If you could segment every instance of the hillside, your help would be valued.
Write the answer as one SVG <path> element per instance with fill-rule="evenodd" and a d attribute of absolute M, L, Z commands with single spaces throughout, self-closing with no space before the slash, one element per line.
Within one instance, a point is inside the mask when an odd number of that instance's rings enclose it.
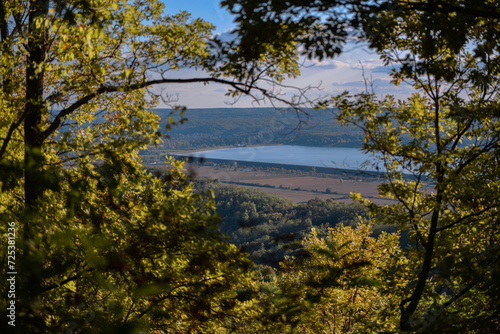
<path fill-rule="evenodd" d="M 189 119 L 180 126 L 173 126 L 168 134 L 171 138 L 165 141 L 163 148 L 170 150 L 180 150 L 227 146 L 281 144 L 313 146 L 354 146 L 359 147 L 362 141 L 362 134 L 359 129 L 352 127 L 343 127 L 335 121 L 334 110 L 318 111 L 306 109 L 306 114 L 297 115 L 294 111 L 276 110 L 272 108 L 219 108 L 214 109 L 187 109 L 184 117 Z M 155 113 L 162 118 L 161 128 L 166 134 L 167 121 L 172 109 L 156 109 Z M 176 112 L 172 116 L 177 123 L 180 119 L 180 112 Z"/>

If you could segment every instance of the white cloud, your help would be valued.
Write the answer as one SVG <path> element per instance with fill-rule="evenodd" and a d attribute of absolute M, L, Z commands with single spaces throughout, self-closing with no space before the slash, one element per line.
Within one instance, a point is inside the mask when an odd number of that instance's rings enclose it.
<path fill-rule="evenodd" d="M 379 57 L 365 46 L 350 42 L 346 52 L 333 59 L 320 60 L 303 60 L 300 77 L 286 80 L 284 84 L 296 87 L 321 86 L 319 90 L 312 89 L 309 94 L 311 98 L 335 95 L 347 90 L 354 94 L 363 92 L 365 89 L 364 78 L 373 81 L 373 86 L 376 94 L 392 94 L 399 98 L 405 98 L 411 94 L 411 87 L 404 85 L 397 87 L 390 83 L 390 75 L 391 67 L 385 67 Z M 225 107 L 235 101 L 225 95 L 229 87 L 214 83 L 206 85 L 200 84 L 188 84 L 184 85 L 172 84 L 165 87 L 168 94 L 178 96 L 178 104 L 193 108 L 206 108 Z M 170 72 L 169 77 L 176 78 L 207 77 L 206 73 L 192 69 L 181 69 L 183 70 Z M 255 101 L 248 97 L 243 97 L 234 106 L 239 107 L 268 106 L 270 105 L 255 105 Z M 232 28 L 218 35 L 221 39 L 228 40 L 232 38 Z M 291 89 L 283 89 L 283 93 L 291 94 Z"/>
<path fill-rule="evenodd" d="M 217 33 L 213 35 L 218 38 L 220 40 L 226 42 L 234 41 L 237 40 L 238 35 L 235 35 L 235 30 L 234 28 L 230 28 L 221 33 Z"/>
<path fill-rule="evenodd" d="M 306 60 L 303 62 L 304 66 L 304 71 L 305 69 L 315 71 L 313 70 L 335 69 L 343 69 L 351 68 L 352 66 L 349 62 L 336 59 L 332 59 L 328 60 Z"/>

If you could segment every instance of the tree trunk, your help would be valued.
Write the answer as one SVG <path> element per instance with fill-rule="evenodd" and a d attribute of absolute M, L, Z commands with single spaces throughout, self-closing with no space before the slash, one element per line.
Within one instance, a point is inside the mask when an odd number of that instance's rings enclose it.
<path fill-rule="evenodd" d="M 19 303 L 19 310 L 27 315 L 37 314 L 38 297 L 41 290 L 41 282 L 40 271 L 28 269 L 44 266 L 36 255 L 37 250 L 33 248 L 31 241 L 35 239 L 35 232 L 34 228 L 39 222 L 36 205 L 42 198 L 44 187 L 44 177 L 43 171 L 44 161 L 42 153 L 43 135 L 43 120 L 45 109 L 43 98 L 44 92 L 44 75 L 43 64 L 46 58 L 47 44 L 44 24 L 36 23 L 47 15 L 49 2 L 44 0 L 31 0 L 29 6 L 29 21 L 26 63 L 26 100 L 24 112 L 24 180 L 25 214 L 21 223 L 22 229 L 22 255 L 19 262 L 23 275 L 19 277 L 20 290 Z M 44 333 L 44 320 L 37 316 L 19 316 L 21 331 L 36 333 Z"/>
<path fill-rule="evenodd" d="M 44 0 L 35 0 L 30 2 L 29 30 L 28 35 L 28 50 L 26 74 L 26 98 L 24 128 L 25 152 L 24 168 L 25 172 L 25 204 L 27 208 L 33 207 L 37 200 L 41 195 L 43 188 L 40 184 L 41 179 L 41 170 L 43 165 L 42 146 L 43 142 L 42 131 L 42 118 L 45 106 L 43 102 L 44 84 L 44 76 L 43 63 L 46 57 L 47 44 L 44 25 L 36 24 L 36 21 L 47 15 L 48 11 L 48 1 Z"/>

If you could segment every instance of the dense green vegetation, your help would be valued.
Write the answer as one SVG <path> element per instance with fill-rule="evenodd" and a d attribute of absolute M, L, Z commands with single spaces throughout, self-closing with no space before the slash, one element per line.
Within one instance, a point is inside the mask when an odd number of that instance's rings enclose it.
<path fill-rule="evenodd" d="M 246 62 L 253 70 L 244 70 L 237 59 L 226 57 L 210 43 L 213 26 L 184 12 L 164 14 L 164 5 L 158 1 L 92 0 L 48 1 L 0 0 L 0 232 L 3 240 L 9 235 L 9 243 L 3 242 L 0 248 L 3 270 L 14 273 L 0 282 L 1 333 L 34 333 L 229 332 L 236 319 L 254 316 L 260 312 L 254 301 L 238 297 L 238 290 L 252 285 L 251 262 L 236 246 L 229 244 L 218 228 L 219 219 L 209 193 L 194 192 L 186 182 L 179 162 L 168 160 L 169 178 L 163 181 L 143 171 L 139 155 L 141 150 L 161 142 L 160 119 L 152 110 L 168 98 L 161 92 L 147 89 L 158 84 L 185 82 L 220 83 L 237 92 L 259 94 L 261 79 L 277 83 L 297 73 L 297 66 L 289 63 L 290 57 L 283 57 L 270 50 L 268 56 L 255 62 Z M 175 77 L 174 72 L 185 67 L 198 68 L 204 75 L 188 79 Z M 167 123 L 172 126 L 175 120 L 166 117 Z"/>
<path fill-rule="evenodd" d="M 195 188 L 201 190 L 210 189 L 214 191 L 217 211 L 222 217 L 221 231 L 229 236 L 231 242 L 243 248 L 256 263 L 269 265 L 277 269 L 286 256 L 299 256 L 303 250 L 302 241 L 314 228 L 319 237 L 326 236 L 328 229 L 341 224 L 347 226 L 354 226 L 368 218 L 367 209 L 359 204 L 352 204 L 336 203 L 331 200 L 314 199 L 302 204 L 295 204 L 279 197 L 259 190 L 247 189 L 238 186 L 226 185 L 217 182 L 198 180 Z"/>
<path fill-rule="evenodd" d="M 222 0 L 222 4 L 236 16 L 236 39 L 224 41 L 212 36 L 212 25 L 185 13 L 165 14 L 161 3 L 155 0 L 134 1 L 116 0 L 34 1 L 0 0 L 0 231 L 3 237 L 0 254 L 8 279 L 0 280 L 2 333 L 377 333 L 496 333 L 500 331 L 500 160 L 500 46 L 498 42 L 500 10 L 496 1 L 442 0 L 323 0 L 309 1 L 265 0 Z M 139 151 L 161 143 L 160 118 L 152 111 L 165 96 L 149 87 L 182 82 L 219 83 L 229 88 L 228 95 L 237 98 L 242 94 L 286 105 L 303 118 L 312 108 L 337 110 L 338 121 L 358 127 L 363 134 L 363 150 L 379 153 L 388 171 L 379 193 L 395 198 L 397 204 L 381 206 L 354 195 L 367 209 L 317 199 L 298 206 L 272 196 L 213 183 L 197 185 L 196 191 L 182 172 L 182 162 L 166 160 L 167 172 L 162 178 L 143 170 Z M 342 94 L 320 102 L 307 99 L 307 89 L 298 89 L 296 97 L 279 94 L 284 79 L 299 75 L 299 54 L 320 60 L 340 53 L 347 38 L 364 39 L 394 71 L 390 74 L 395 84 L 405 82 L 415 88 L 415 95 L 400 101 L 368 91 L 356 95 Z M 244 118 L 208 127 L 229 137 L 241 130 L 249 143 L 266 144 L 266 136 L 292 125 L 278 118 L 269 130 L 245 132 Z M 174 78 L 175 71 L 186 67 L 200 70 L 202 77 Z M 185 121 L 182 110 L 178 121 L 167 111 L 165 130 Z M 255 267 L 244 251 L 226 239 L 221 229 L 261 264 Z M 196 121 L 192 130 L 202 136 L 210 136 Z M 401 248 L 400 237 L 404 232 L 410 241 Z M 387 225 L 397 232 L 373 231 Z M 413 177 L 402 175 L 402 168 Z M 421 185 L 432 185 L 432 192 Z"/>
<path fill-rule="evenodd" d="M 395 85 L 405 83 L 414 87 L 414 95 L 399 101 L 390 95 L 378 96 L 367 83 L 365 92 L 353 95 L 348 92 L 322 102 L 317 106 L 339 108 L 338 118 L 346 124 L 358 126 L 364 133 L 364 151 L 379 153 L 387 169 L 387 183 L 379 189 L 381 194 L 395 198 L 398 205 L 380 206 L 358 197 L 370 210 L 372 222 L 394 224 L 402 231 L 408 231 L 411 246 L 400 253 L 400 260 L 385 277 L 385 286 L 392 286 L 394 301 L 381 307 L 398 313 L 397 326 L 390 329 L 404 333 L 491 333 L 500 331 L 500 306 L 497 296 L 499 290 L 498 263 L 500 256 L 499 193 L 500 109 L 500 47 L 498 43 L 500 13 L 498 1 L 439 0 L 379 1 L 321 0 L 310 2 L 235 0 L 223 0 L 223 4 L 237 16 L 238 36 L 247 59 L 257 59 L 267 48 L 286 49 L 289 42 L 299 42 L 303 47 L 299 52 L 310 58 L 322 59 L 342 52 L 342 45 L 352 38 L 364 38 L 387 65 L 392 66 L 391 78 Z M 356 327 L 349 326 L 345 331 L 370 332 L 368 324 L 355 319 Z M 381 331 L 392 320 L 376 317 L 375 322 Z M 431 181 L 432 191 L 423 190 L 422 183 Z M 413 179 L 405 179 L 401 168 L 413 174 Z M 331 300 L 321 300 L 317 305 L 317 311 Z M 331 315 L 330 320 L 342 315 L 341 311 Z M 331 263 L 330 270 L 337 271 L 336 263 Z M 315 332 L 310 326 L 303 332 Z"/>

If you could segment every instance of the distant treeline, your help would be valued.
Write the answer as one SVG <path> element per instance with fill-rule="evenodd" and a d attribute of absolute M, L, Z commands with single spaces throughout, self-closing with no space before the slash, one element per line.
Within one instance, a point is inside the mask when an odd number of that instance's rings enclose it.
<path fill-rule="evenodd" d="M 291 201 L 258 189 L 249 189 L 241 186 L 225 184 L 216 180 L 191 178 L 195 191 L 205 191 L 210 189 L 214 192 L 217 212 L 221 217 L 220 230 L 229 236 L 229 242 L 241 247 L 257 265 L 270 266 L 278 270 L 279 264 L 286 256 L 307 257 L 302 244 L 302 240 L 311 233 L 313 228 L 319 237 L 325 237 L 329 228 L 342 224 L 346 226 L 356 226 L 360 220 L 369 221 L 369 216 L 367 208 L 357 203 L 350 204 L 337 202 L 331 199 L 326 200 L 318 198 L 312 199 L 305 203 L 295 203 Z M 151 167 L 147 170 L 159 177 L 168 178 L 169 174 L 163 168 Z M 395 226 L 373 226 L 373 235 L 377 235 L 384 231 L 395 231 Z M 407 239 L 405 235 L 401 241 L 403 246 L 407 244 Z"/>
<path fill-rule="evenodd" d="M 359 147 L 362 142 L 362 132 L 354 127 L 343 127 L 336 122 L 334 110 L 320 111 L 306 109 L 304 114 L 298 114 L 293 111 L 279 111 L 272 108 L 216 108 L 214 109 L 188 109 L 185 113 L 185 117 L 189 120 L 180 126 L 173 126 L 168 133 L 170 138 L 164 142 L 163 148 L 171 150 L 184 150 L 213 147 L 244 145 L 256 145 L 279 144 L 314 146 L 340 146 Z M 155 113 L 162 118 L 161 128 L 166 131 L 167 121 L 172 109 L 156 109 Z M 180 115 L 174 113 L 173 117 L 175 121 L 180 121 Z"/>
<path fill-rule="evenodd" d="M 306 203 L 296 204 L 290 201 L 268 193 L 258 190 L 223 184 L 210 180 L 194 180 L 195 188 L 199 191 L 211 189 L 215 192 L 217 209 L 223 220 L 221 230 L 229 236 L 230 242 L 242 247 L 257 264 L 268 265 L 277 268 L 279 263 L 286 256 L 307 256 L 302 246 L 302 241 L 314 228 L 321 237 L 326 235 L 328 228 L 337 226 L 339 224 L 354 226 L 358 224 L 360 220 L 368 220 L 368 212 L 366 208 L 358 204 L 339 203 L 329 199 L 325 200 L 318 198 L 310 200 Z M 377 234 L 390 227 L 376 227 L 373 231 Z"/>
<path fill-rule="evenodd" d="M 294 165 L 248 161 L 231 160 L 207 158 L 195 158 L 177 155 L 174 154 L 173 157 L 180 160 L 186 160 L 191 163 L 200 164 L 215 164 L 221 167 L 230 167 L 245 168 L 249 167 L 271 171 L 280 171 L 302 175 L 311 175 L 328 174 L 352 176 L 381 177 L 385 174 L 382 172 L 344 169 L 340 168 L 310 166 Z"/>

